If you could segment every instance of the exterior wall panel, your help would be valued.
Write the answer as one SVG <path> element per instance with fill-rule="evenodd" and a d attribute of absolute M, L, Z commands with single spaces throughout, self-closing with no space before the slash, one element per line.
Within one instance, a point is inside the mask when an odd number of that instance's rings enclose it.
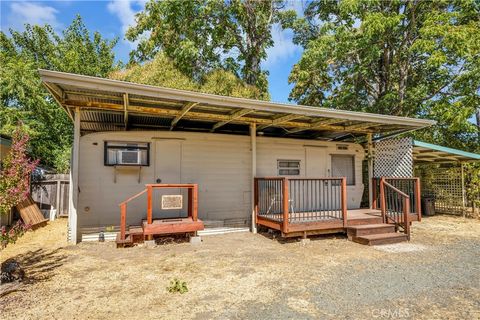
<path fill-rule="evenodd" d="M 81 230 L 91 230 L 95 228 L 119 225 L 120 212 L 118 204 L 144 189 L 145 184 L 154 182 L 160 173 L 155 171 L 155 165 L 159 152 L 155 148 L 155 142 L 164 139 L 182 140 L 181 146 L 180 183 L 197 183 L 199 187 L 199 218 L 206 221 L 219 220 L 243 221 L 248 225 L 251 215 L 251 160 L 250 137 L 244 136 L 207 133 L 136 131 L 97 133 L 83 136 L 80 140 L 80 148 L 78 226 Z M 356 185 L 348 187 L 348 207 L 358 207 L 363 192 L 361 162 L 363 158 L 363 149 L 360 145 L 349 144 L 349 150 L 337 150 L 336 144 L 327 142 L 258 137 L 257 144 L 257 176 L 277 176 L 277 159 L 301 160 L 301 176 L 305 176 L 307 148 L 312 145 L 326 150 L 325 168 L 330 169 L 330 154 L 342 153 L 355 155 Z M 117 167 L 116 182 L 114 182 L 115 168 L 104 164 L 104 141 L 150 142 L 150 166 L 142 167 L 140 184 L 138 180 L 138 168 Z M 146 197 L 143 195 L 128 204 L 127 225 L 139 225 L 146 216 Z M 317 173 L 314 177 L 325 176 Z"/>

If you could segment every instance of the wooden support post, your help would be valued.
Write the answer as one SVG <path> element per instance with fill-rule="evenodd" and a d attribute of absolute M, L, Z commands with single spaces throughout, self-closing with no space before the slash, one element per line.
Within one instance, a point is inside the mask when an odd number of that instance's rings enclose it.
<path fill-rule="evenodd" d="M 125 240 L 126 236 L 126 218 L 127 204 L 125 203 L 123 203 L 119 206 L 121 206 L 121 212 L 120 231 L 120 238 L 121 240 Z"/>
<path fill-rule="evenodd" d="M 368 173 L 369 203 L 369 207 L 373 209 L 373 185 L 372 181 L 373 175 L 373 148 L 372 133 L 368 133 L 367 136 L 367 155 Z"/>
<path fill-rule="evenodd" d="M 341 187 L 341 206 L 343 221 L 343 225 L 345 229 L 347 226 L 347 188 L 346 177 L 344 177 L 342 178 Z"/>
<path fill-rule="evenodd" d="M 257 233 L 256 217 L 255 202 L 256 204 L 254 197 L 255 197 L 254 192 L 255 187 L 256 167 L 257 166 L 256 161 L 256 125 L 257 124 L 253 123 L 250 126 L 251 149 L 251 161 L 252 165 L 251 180 L 252 185 L 251 190 L 252 190 L 251 195 L 252 212 L 251 215 L 251 229 L 252 233 Z"/>
<path fill-rule="evenodd" d="M 415 194 L 415 209 L 418 216 L 418 220 L 420 223 L 422 215 L 421 208 L 421 193 L 420 182 L 420 178 L 415 178 L 415 186 L 414 190 Z"/>
<path fill-rule="evenodd" d="M 79 177 L 79 158 L 80 136 L 80 120 L 81 115 L 79 107 L 76 107 L 74 114 L 74 133 L 71 159 L 72 157 L 70 172 L 69 197 L 68 227 L 70 231 L 70 242 L 74 243 L 78 243 L 78 230 L 77 207 L 78 203 L 79 183 L 78 179 Z"/>
<path fill-rule="evenodd" d="M 289 185 L 289 181 L 287 178 L 283 178 L 283 189 L 282 187 L 283 195 L 283 219 L 282 230 L 283 234 L 288 232 L 289 214 L 289 188 L 288 183 Z"/>
<path fill-rule="evenodd" d="M 257 224 L 258 210 L 259 197 L 258 190 L 258 179 L 256 178 L 254 178 L 254 196 L 253 203 L 254 213 L 255 225 Z"/>
<path fill-rule="evenodd" d="M 464 171 L 464 167 L 463 163 L 460 163 L 461 167 L 461 176 L 462 194 L 462 209 L 463 217 L 467 216 L 466 215 L 466 201 L 465 186 Z"/>
<path fill-rule="evenodd" d="M 386 205 L 385 196 L 384 185 L 385 179 L 386 178 L 382 177 L 380 179 L 380 203 L 382 218 L 384 223 L 388 223 L 387 219 L 386 218 Z"/>
<path fill-rule="evenodd" d="M 372 209 L 377 209 L 378 207 L 378 199 L 377 188 L 377 184 L 378 182 L 376 178 L 371 178 L 372 192 Z"/>
<path fill-rule="evenodd" d="M 193 188 L 188 188 L 188 217 L 191 217 L 193 221 Z"/>

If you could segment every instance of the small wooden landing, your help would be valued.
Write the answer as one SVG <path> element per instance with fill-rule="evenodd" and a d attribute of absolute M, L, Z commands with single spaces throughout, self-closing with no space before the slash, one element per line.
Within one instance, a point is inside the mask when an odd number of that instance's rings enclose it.
<path fill-rule="evenodd" d="M 204 225 L 202 221 L 198 219 L 195 221 L 190 217 L 186 218 L 176 218 L 153 220 L 152 224 L 148 224 L 146 220 L 143 221 L 143 229 L 144 235 L 163 235 L 181 233 L 187 233 L 199 231 L 204 229 Z"/>
<path fill-rule="evenodd" d="M 133 226 L 129 227 L 125 234 L 125 240 L 120 239 L 120 233 L 117 234 L 116 242 L 118 247 L 129 246 L 134 244 L 143 242 L 147 236 L 160 235 L 160 236 L 172 234 L 191 233 L 205 229 L 202 220 L 193 221 L 191 217 L 186 218 L 174 218 L 153 220 L 152 224 L 148 224 L 146 220 L 142 221 L 142 226 Z"/>

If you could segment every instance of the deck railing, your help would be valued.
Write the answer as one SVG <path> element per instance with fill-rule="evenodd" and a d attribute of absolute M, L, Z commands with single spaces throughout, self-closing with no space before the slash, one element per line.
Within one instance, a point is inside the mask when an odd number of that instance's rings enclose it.
<path fill-rule="evenodd" d="M 119 204 L 121 213 L 120 220 L 120 239 L 125 241 L 126 235 L 126 227 L 127 206 L 129 202 L 133 200 L 146 193 L 147 193 L 147 224 L 152 224 L 153 220 L 153 205 L 152 198 L 154 189 L 188 189 L 188 216 L 192 218 L 193 222 L 198 220 L 198 184 L 146 184 L 145 189 L 135 195 L 131 197 Z"/>
<path fill-rule="evenodd" d="M 263 177 L 261 178 L 255 178 L 255 187 L 254 194 L 255 208 L 257 217 L 281 223 L 283 232 L 288 232 L 288 224 L 294 224 L 336 220 L 340 220 L 346 227 L 347 219 L 346 182 L 346 178 L 297 178 L 275 177 Z"/>
<path fill-rule="evenodd" d="M 421 202 L 420 179 L 417 177 L 408 178 L 390 177 L 384 177 L 385 181 L 408 196 L 409 197 L 410 211 L 411 214 L 416 214 L 418 217 L 418 221 L 421 221 Z M 372 189 L 373 199 L 372 208 L 376 209 L 380 208 L 380 178 L 373 178 L 372 183 Z"/>

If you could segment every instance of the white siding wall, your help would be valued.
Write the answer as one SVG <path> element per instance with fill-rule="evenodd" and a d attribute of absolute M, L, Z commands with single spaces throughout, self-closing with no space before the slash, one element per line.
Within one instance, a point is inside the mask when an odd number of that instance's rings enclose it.
<path fill-rule="evenodd" d="M 250 219 L 251 160 L 250 137 L 246 136 L 200 133 L 176 132 L 154 132 L 129 131 L 91 134 L 81 137 L 80 144 L 78 223 L 79 229 L 119 225 L 120 212 L 118 204 L 133 195 L 143 190 L 146 183 L 155 183 L 155 171 L 154 167 L 156 154 L 155 143 L 158 139 L 182 139 L 181 172 L 181 183 L 199 183 L 199 217 L 204 220 Z M 348 199 L 349 207 L 354 208 L 359 206 L 363 190 L 361 163 L 363 156 L 363 149 L 360 145 L 350 144 L 348 151 L 336 150 L 336 143 L 273 138 L 257 137 L 257 176 L 277 176 L 277 159 L 292 159 L 301 160 L 301 175 L 305 176 L 306 149 L 308 145 L 320 146 L 326 150 L 327 154 L 341 153 L 354 154 L 356 166 L 356 186 L 348 186 Z M 150 159 L 150 166 L 141 168 L 141 183 L 138 182 L 138 168 L 117 168 L 117 180 L 114 184 L 114 167 L 104 166 L 104 141 L 126 141 L 151 142 Z M 128 204 L 127 223 L 131 225 L 138 225 L 146 215 L 146 197 L 142 196 Z M 327 162 L 326 167 L 330 168 L 330 157 L 326 156 Z"/>

